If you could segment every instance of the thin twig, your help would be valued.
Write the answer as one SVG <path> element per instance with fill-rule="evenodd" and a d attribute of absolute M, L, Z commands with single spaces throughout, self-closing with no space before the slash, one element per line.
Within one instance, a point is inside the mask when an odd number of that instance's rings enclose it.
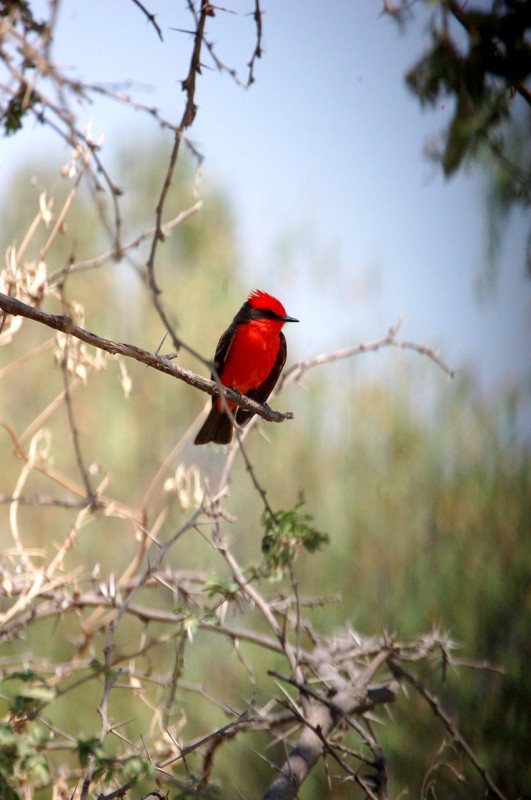
<path fill-rule="evenodd" d="M 395 659 L 389 659 L 389 666 L 397 678 L 407 680 L 426 701 L 432 710 L 436 717 L 440 719 L 444 726 L 465 754 L 477 771 L 492 794 L 500 800 L 507 800 L 506 796 L 499 790 L 490 777 L 486 769 L 481 763 L 471 747 L 457 729 L 449 717 L 442 708 L 438 699 L 430 692 L 419 678 L 407 670 Z"/>
<path fill-rule="evenodd" d="M 154 28 L 162 43 L 163 37 L 162 32 L 160 27 L 156 21 L 156 15 L 149 12 L 140 0 L 131 0 L 142 12 L 146 17 L 148 21 Z"/>
<path fill-rule="evenodd" d="M 299 380 L 305 372 L 318 366 L 353 357 L 362 353 L 377 351 L 385 347 L 395 347 L 400 349 L 411 350 L 426 356 L 439 366 L 450 377 L 454 377 L 454 372 L 444 361 L 435 350 L 425 345 L 395 338 L 399 325 L 392 327 L 386 336 L 374 341 L 340 349 L 329 353 L 319 355 L 295 364 L 283 373 L 276 392 L 280 392 L 284 386 Z"/>
<path fill-rule="evenodd" d="M 55 271 L 49 275 L 48 280 L 49 285 L 53 284 L 66 273 L 71 274 L 76 272 L 95 269 L 100 267 L 114 260 L 119 260 L 125 256 L 128 252 L 139 247 L 141 243 L 153 236 L 156 229 L 152 227 L 144 231 L 129 242 L 122 245 L 121 250 L 117 253 L 114 247 L 100 255 L 84 261 L 76 262 L 67 265 Z M 168 238 L 172 230 L 186 220 L 201 210 L 203 204 L 202 201 L 197 201 L 194 205 L 184 211 L 180 212 L 175 218 L 164 224 L 162 229 L 164 237 Z"/>
<path fill-rule="evenodd" d="M 247 87 L 251 86 L 255 80 L 254 73 L 255 63 L 257 59 L 261 58 L 263 53 L 262 48 L 262 35 L 263 31 L 262 26 L 262 13 L 260 5 L 260 0 L 255 0 L 255 9 L 253 13 L 253 17 L 256 28 L 256 44 L 251 59 L 248 64 L 249 70 L 247 83 Z"/>
<path fill-rule="evenodd" d="M 68 337 L 66 338 L 63 354 L 63 359 L 61 363 L 61 369 L 63 377 L 64 389 L 64 397 L 68 420 L 78 468 L 86 491 L 87 502 L 90 508 L 95 507 L 96 496 L 92 487 L 87 467 L 85 465 L 80 443 L 79 432 L 75 419 L 72 400 L 69 389 L 68 366 Z"/>
<path fill-rule="evenodd" d="M 155 276 L 155 262 L 158 245 L 164 239 L 162 219 L 166 200 L 171 184 L 185 130 L 193 124 L 197 108 L 195 102 L 196 76 L 200 71 L 200 57 L 207 17 L 213 15 L 213 9 L 208 0 L 201 0 L 201 9 L 196 22 L 196 29 L 194 35 L 194 43 L 190 60 L 188 75 L 182 82 L 182 87 L 186 94 L 186 102 L 179 126 L 175 133 L 173 145 L 169 160 L 168 166 L 155 212 L 155 230 L 147 263 L 148 276 L 154 303 L 168 331 L 175 343 L 175 335 L 172 328 L 169 324 L 158 300 L 160 292 Z M 195 18 L 195 10 L 192 0 L 188 0 L 188 5 Z"/>

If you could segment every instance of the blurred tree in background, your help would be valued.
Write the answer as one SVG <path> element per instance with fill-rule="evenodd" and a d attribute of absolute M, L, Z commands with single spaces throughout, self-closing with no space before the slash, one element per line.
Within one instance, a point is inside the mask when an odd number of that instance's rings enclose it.
<path fill-rule="evenodd" d="M 531 91 L 528 84 L 531 73 L 531 14 L 527 0 L 495 0 L 485 3 L 463 3 L 456 0 L 438 0 L 431 5 L 429 29 L 431 43 L 423 55 L 412 67 L 406 77 L 408 85 L 423 106 L 437 107 L 449 97 L 455 101 L 451 122 L 441 138 L 441 145 L 432 149 L 431 155 L 441 163 L 445 175 L 450 177 L 466 164 L 479 163 L 489 177 L 488 206 L 489 210 L 490 254 L 495 255 L 503 223 L 512 208 L 528 209 L 531 201 L 531 149 L 529 133 L 531 122 Z M 411 4 L 405 3 L 392 10 L 402 23 L 411 12 Z M 526 257 L 527 269 L 531 274 L 531 230 Z"/>
<path fill-rule="evenodd" d="M 192 144 L 186 159 L 179 150 L 194 116 L 190 75 L 199 74 L 195 48 L 188 78 L 188 110 L 180 124 L 126 148 L 107 173 L 92 142 L 83 139 L 63 109 L 71 155 L 63 166 L 27 168 L 5 192 L 0 243 L 6 255 L 0 294 L 6 312 L 0 333 L 0 539 L 0 798 L 19 798 L 294 797 L 314 756 L 316 761 L 299 796 L 382 799 L 407 793 L 425 798 L 523 797 L 529 785 L 526 733 L 529 729 L 529 524 L 531 461 L 517 424 L 520 396 L 511 390 L 489 406 L 466 374 L 450 383 L 432 351 L 415 346 L 431 360 L 398 353 L 396 333 L 376 344 L 387 377 L 376 378 L 363 368 L 363 349 L 289 367 L 274 407 L 296 408 L 296 421 L 271 426 L 258 418 L 228 450 L 192 448 L 205 395 L 137 360 L 91 347 L 67 330 L 72 323 L 117 343 L 129 342 L 189 369 L 208 373 L 208 365 L 193 354 L 207 354 L 247 292 L 238 258 L 235 221 L 222 188 L 197 189 L 199 171 Z M 33 109 L 48 113 L 38 86 L 16 74 L 17 93 L 5 115 L 11 131 Z M 25 3 L 4 4 L 3 18 L 47 59 L 46 40 Z M 27 319 L 10 300 L 66 318 L 66 334 Z M 194 7 L 194 48 L 204 46 L 204 29 L 211 7 Z"/>

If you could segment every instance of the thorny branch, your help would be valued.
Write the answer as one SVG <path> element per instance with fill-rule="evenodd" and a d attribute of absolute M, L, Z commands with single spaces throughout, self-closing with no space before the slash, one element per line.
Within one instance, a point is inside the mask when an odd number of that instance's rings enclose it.
<path fill-rule="evenodd" d="M 163 41 L 163 36 L 160 27 L 157 23 L 155 14 L 149 12 L 147 8 L 138 0 L 131 0 L 141 11 L 144 15 L 148 21 L 153 27 L 157 34 L 160 40 Z"/>
<path fill-rule="evenodd" d="M 415 688 L 431 708 L 436 717 L 438 717 L 452 737 L 453 741 L 457 743 L 468 759 L 478 772 L 491 793 L 500 800 L 508 800 L 492 781 L 487 771 L 477 757 L 473 750 L 458 730 L 448 715 L 443 709 L 439 701 L 429 690 L 419 678 L 408 670 L 404 668 L 402 664 L 397 663 L 395 659 L 390 659 L 389 664 L 392 673 L 400 680 L 404 680 Z"/>
<path fill-rule="evenodd" d="M 261 58 L 263 53 L 262 48 L 262 13 L 260 5 L 260 0 L 255 0 L 255 9 L 253 15 L 256 27 L 256 45 L 250 61 L 248 65 L 249 70 L 247 86 L 250 86 L 255 80 L 254 73 L 255 63 L 257 59 Z"/>
<path fill-rule="evenodd" d="M 319 702 L 310 705 L 308 711 L 300 716 L 300 722 L 304 725 L 300 738 L 277 776 L 264 796 L 264 800 L 289 800 L 296 797 L 301 785 L 324 752 L 334 753 L 335 749 L 329 738 L 335 728 L 343 721 L 349 718 L 362 715 L 377 705 L 394 701 L 399 687 L 398 682 L 391 682 L 383 687 L 371 690 L 370 684 L 373 674 L 389 659 L 389 653 L 383 649 L 374 659 L 369 669 L 361 670 L 352 686 L 343 681 L 343 688 L 338 691 L 335 685 L 329 699 L 306 687 L 290 680 L 299 690 L 302 696 L 308 694 Z M 375 745 L 375 758 L 381 757 L 381 749 Z M 387 774 L 384 768 L 381 774 Z"/>
<path fill-rule="evenodd" d="M 201 49 L 203 42 L 207 17 L 214 15 L 214 9 L 208 0 L 201 0 L 201 9 L 197 16 L 193 1 L 188 0 L 188 6 L 196 21 L 196 27 L 188 74 L 182 82 L 182 88 L 186 95 L 186 104 L 178 127 L 175 132 L 173 146 L 170 156 L 166 174 L 155 212 L 155 230 L 147 263 L 149 281 L 152 292 L 154 304 L 177 350 L 179 344 L 163 310 L 159 298 L 160 290 L 155 279 L 155 260 L 159 242 L 163 241 L 162 220 L 165 203 L 171 184 L 185 130 L 192 125 L 196 115 L 197 107 L 195 101 L 196 77 L 201 71 Z"/>

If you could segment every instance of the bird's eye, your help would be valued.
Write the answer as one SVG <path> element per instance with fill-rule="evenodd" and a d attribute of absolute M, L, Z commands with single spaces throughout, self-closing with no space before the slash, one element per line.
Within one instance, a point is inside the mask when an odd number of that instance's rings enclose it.
<path fill-rule="evenodd" d="M 250 315 L 251 319 L 259 320 L 264 319 L 276 320 L 280 317 L 273 310 L 269 309 L 260 309 L 250 308 Z"/>

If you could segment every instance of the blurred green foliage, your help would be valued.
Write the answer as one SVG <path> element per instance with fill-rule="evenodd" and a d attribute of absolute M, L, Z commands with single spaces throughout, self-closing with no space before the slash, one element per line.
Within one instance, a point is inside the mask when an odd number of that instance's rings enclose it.
<path fill-rule="evenodd" d="M 455 97 L 455 111 L 446 139 L 443 166 L 446 174 L 450 175 L 460 167 L 466 155 L 475 155 L 479 145 L 487 143 L 502 121 L 510 116 L 512 103 L 518 92 L 530 99 L 525 83 L 531 73 L 531 48 L 527 35 L 531 22 L 527 4 L 518 0 L 493 0 L 488 9 L 451 0 L 441 0 L 431 4 L 433 9 L 430 27 L 432 44 L 407 75 L 407 82 L 422 104 L 436 105 L 443 97 Z"/>
<path fill-rule="evenodd" d="M 529 133 L 531 116 L 531 94 L 529 83 L 531 72 L 531 17 L 528 0 L 490 0 L 486 2 L 467 3 L 456 0 L 426 0 L 430 45 L 406 74 L 406 83 L 423 107 L 437 108 L 443 106 L 448 97 L 455 102 L 450 122 L 442 135 L 442 146 L 435 151 L 430 147 L 432 157 L 440 162 L 445 176 L 450 177 L 467 164 L 478 163 L 488 178 L 487 207 L 489 224 L 487 230 L 489 255 L 492 269 L 500 237 L 509 211 L 515 208 L 528 209 L 531 202 L 531 150 Z M 412 12 L 411 4 L 406 3 L 396 16 L 403 23 Z M 526 270 L 531 274 L 531 249 L 526 247 Z"/>
<path fill-rule="evenodd" d="M 468 375 L 451 382 L 432 364 L 393 353 L 381 356 L 378 376 L 356 361 L 324 368 L 305 378 L 305 393 L 292 386 L 274 405 L 296 409 L 295 420 L 279 426 L 260 424 L 268 439 L 254 433 L 248 443 L 249 454 L 272 507 L 284 509 L 275 525 L 267 516 L 241 462 L 234 469 L 229 507 L 236 521 L 224 523 L 240 562 L 258 575 L 263 534 L 294 548 L 301 537 L 303 547 L 294 568 L 302 601 L 308 604 L 314 629 L 331 632 L 348 624 L 365 635 L 389 630 L 406 639 L 438 625 L 461 644 L 463 661 L 491 662 L 502 667 L 505 674 L 465 667 L 445 670 L 434 662 L 432 679 L 443 702 L 500 787 L 510 798 L 525 793 L 529 780 L 526 744 L 531 700 L 527 675 L 530 654 L 529 602 L 531 467 L 529 448 L 518 429 L 519 399 L 511 392 L 488 403 Z M 53 755 L 54 763 L 83 763 L 95 756 L 99 770 L 111 769 L 113 752 L 97 740 L 100 722 L 96 711 L 103 687 L 103 634 L 95 638 L 75 696 L 66 691 L 70 678 L 51 680 L 54 663 L 67 661 L 78 648 L 78 621 L 49 617 L 28 626 L 26 640 L 15 639 L 0 647 L 2 669 L 30 657 L 50 666 L 48 676 L 18 669 L 0 693 L 0 712 L 5 721 L 0 731 L 0 780 L 7 786 L 15 764 L 44 776 L 48 768 L 41 756 L 48 731 L 33 715 L 37 711 L 75 738 L 71 751 Z M 141 509 L 152 477 L 204 404 L 204 398 L 185 386 L 136 363 L 127 363 L 133 386 L 128 401 L 119 387 L 119 369 L 111 362 L 72 393 L 83 453 L 98 475 L 109 474 L 113 497 Z M 159 252 L 158 280 L 184 340 L 207 356 L 248 289 L 239 273 L 234 222 L 222 191 L 206 189 L 203 212 L 180 226 Z M 168 676 L 149 698 L 156 703 L 168 702 L 167 718 L 183 716 L 187 741 L 227 722 L 222 707 L 244 708 L 254 688 L 261 703 L 277 690 L 265 670 L 282 666 L 274 652 L 269 663 L 244 642 L 238 659 L 229 642 L 200 630 L 197 617 L 190 615 L 182 623 L 182 639 L 167 639 L 135 661 L 135 672 L 154 677 L 175 675 L 178 688 L 170 704 Z M 418 698 L 400 698 L 391 710 L 395 723 L 383 726 L 381 736 L 390 770 L 390 795 L 417 794 L 430 767 L 437 779 L 437 797 L 469 798 L 483 795 L 476 776 L 456 758 L 470 784 L 461 784 L 445 763 L 457 764 L 441 728 Z M 65 295 L 84 303 L 86 327 L 103 335 L 155 350 L 163 334 L 144 287 L 145 249 L 121 262 L 64 279 Z M 48 350 L 1 377 L 0 413 L 20 436 L 63 388 L 62 374 Z M 136 551 L 134 533 L 125 522 L 96 513 L 81 531 L 66 568 L 118 575 Z M 257 612 L 230 603 L 238 589 L 206 537 L 188 532 L 171 551 L 172 565 L 206 572 L 203 590 L 213 604 L 228 603 L 230 621 L 260 631 Z M 139 157 L 134 149 L 124 152 L 118 168 L 125 197 L 123 241 L 152 223 L 150 209 L 164 159 Z M 247 739 L 237 737 L 224 745 L 227 755 L 218 758 L 209 796 L 216 796 L 217 782 L 248 797 L 258 796 L 271 779 L 271 769 L 252 753 Z M 77 510 L 26 506 L 18 512 L 26 547 L 44 549 L 67 534 Z M 106 244 L 82 201 L 73 212 L 48 271 Z M 56 468 L 78 475 L 63 407 L 44 422 L 53 434 L 51 450 Z M 130 717 L 130 692 L 112 694 L 111 716 L 126 721 L 119 732 L 134 739 L 150 726 L 153 711 L 147 702 Z M 33 188 L 33 201 L 11 202 L 5 217 L 3 248 L 22 237 L 37 199 Z M 177 456 L 187 468 L 197 464 L 214 485 L 224 462 L 223 451 L 187 447 Z M 49 332 L 29 322 L 2 355 L 2 368 L 49 338 Z M 3 494 L 10 496 L 22 467 L 3 428 L 0 432 Z M 192 203 L 192 172 L 186 168 L 172 189 L 168 217 Z M 126 654 L 142 636 L 142 621 L 125 622 L 116 644 Z M 190 512 L 175 500 L 160 535 L 163 540 L 177 531 Z M 318 798 L 328 794 L 327 778 L 321 766 L 313 772 L 301 796 Z M 150 606 L 176 610 L 175 596 L 160 586 L 144 590 Z M 49 494 L 50 482 L 34 473 L 26 492 Z M 142 758 L 129 760 L 125 774 L 148 775 L 149 763 Z M 8 505 L 0 506 L 1 539 L 9 541 Z M 268 739 L 260 732 L 252 735 L 252 749 L 263 752 Z M 334 789 L 334 798 L 352 797 L 352 783 Z M 221 701 L 216 708 L 199 692 L 199 683 Z M 285 751 L 280 743 L 266 753 L 280 763 Z M 145 526 L 153 525 L 158 509 L 146 506 Z M 184 351 L 178 362 L 202 371 Z M 198 762 L 192 753 L 185 767 L 192 774 Z M 341 602 L 332 603 L 320 598 L 340 592 Z M 307 554 L 324 543 L 323 530 L 331 540 L 322 551 Z M 178 464 L 171 459 L 164 469 L 170 477 Z M 150 628 L 152 636 L 165 631 L 163 624 Z M 301 495 L 306 498 L 305 515 L 298 508 Z M 285 550 L 272 548 L 283 565 Z M 4 787 L 2 797 L 18 797 Z M 141 152 L 158 149 L 148 142 Z"/>
<path fill-rule="evenodd" d="M 3 130 L 4 135 L 10 135 L 21 129 L 25 120 L 28 111 L 38 109 L 42 111 L 40 97 L 31 87 L 35 61 L 24 54 L 20 60 L 19 85 L 17 91 L 11 91 L 11 98 L 0 109 L 0 126 Z M 14 26 L 21 29 L 27 41 L 32 43 L 47 32 L 46 24 L 36 19 L 29 3 L 24 0 L 3 0 L 0 4 L 0 18 L 10 17 L 13 21 Z M 9 45 L 5 44 L 6 51 L 2 53 L 2 59 L 8 60 L 19 57 L 22 53 L 22 47 L 18 53 L 9 52 Z"/>
<path fill-rule="evenodd" d="M 292 568 L 299 552 L 303 549 L 310 553 L 314 553 L 322 549 L 329 541 L 329 535 L 319 531 L 311 525 L 312 516 L 299 510 L 304 501 L 299 501 L 293 508 L 274 512 L 267 510 L 262 514 L 261 524 L 264 531 L 261 546 L 264 557 L 264 566 L 258 569 L 258 575 L 269 577 L 275 576 L 280 579 Z"/>

